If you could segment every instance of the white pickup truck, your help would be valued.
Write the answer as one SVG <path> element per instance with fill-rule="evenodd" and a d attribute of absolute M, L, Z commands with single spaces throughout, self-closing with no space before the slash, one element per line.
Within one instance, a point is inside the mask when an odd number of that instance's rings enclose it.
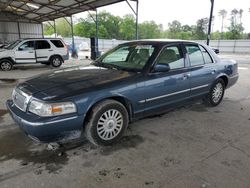
<path fill-rule="evenodd" d="M 0 49 L 0 66 L 1 70 L 6 71 L 12 70 L 13 66 L 16 64 L 27 64 L 40 63 L 50 65 L 54 67 L 60 67 L 64 61 L 69 59 L 69 55 L 67 47 L 61 39 L 55 38 L 37 38 L 35 39 L 24 39 L 18 40 L 14 42 L 4 49 Z"/>

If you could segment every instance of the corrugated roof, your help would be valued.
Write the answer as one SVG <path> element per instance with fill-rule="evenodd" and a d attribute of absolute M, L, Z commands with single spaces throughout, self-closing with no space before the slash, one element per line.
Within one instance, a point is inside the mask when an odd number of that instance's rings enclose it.
<path fill-rule="evenodd" d="M 11 21 L 30 22 L 34 22 L 39 23 L 56 19 L 61 17 L 65 17 L 70 16 L 74 14 L 90 10 L 94 10 L 97 8 L 108 5 L 124 1 L 125 0 L 0 0 L 0 21 Z"/>

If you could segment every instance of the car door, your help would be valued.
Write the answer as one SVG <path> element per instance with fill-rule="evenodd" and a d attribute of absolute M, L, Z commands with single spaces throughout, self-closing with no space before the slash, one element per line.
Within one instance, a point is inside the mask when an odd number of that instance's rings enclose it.
<path fill-rule="evenodd" d="M 22 43 L 16 48 L 15 53 L 15 59 L 16 63 L 36 63 L 35 53 L 34 46 L 34 41 L 27 41 Z"/>
<path fill-rule="evenodd" d="M 190 76 L 191 96 L 194 96 L 193 97 L 205 94 L 205 93 L 209 92 L 210 87 L 216 76 L 216 70 L 212 59 L 209 54 L 204 47 L 201 46 L 197 44 L 191 43 L 187 44 L 185 44 L 185 47 L 189 62 L 190 68 Z"/>
<path fill-rule="evenodd" d="M 185 59 L 180 44 L 168 46 L 162 50 L 155 63 L 154 67 L 164 64 L 169 66 L 170 70 L 166 72 L 155 72 L 154 69 L 146 76 L 145 81 L 145 91 L 144 95 L 146 99 L 140 102 L 144 103 L 145 111 L 145 115 L 153 113 L 157 110 L 163 110 L 174 105 L 178 103 L 182 103 L 190 97 L 190 88 L 189 73 L 186 67 Z"/>
<path fill-rule="evenodd" d="M 51 47 L 50 43 L 46 40 L 36 40 L 35 42 L 36 58 L 37 62 L 45 62 L 49 61 L 49 59 L 53 50 Z"/>

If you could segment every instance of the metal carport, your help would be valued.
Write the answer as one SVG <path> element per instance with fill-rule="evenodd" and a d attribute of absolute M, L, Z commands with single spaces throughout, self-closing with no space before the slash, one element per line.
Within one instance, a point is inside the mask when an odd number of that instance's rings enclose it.
<path fill-rule="evenodd" d="M 121 2 L 126 1 L 134 13 L 136 17 L 136 32 L 135 36 L 138 38 L 138 0 L 0 0 L 0 24 L 0 34 L 4 32 L 4 22 L 11 22 L 16 23 L 15 29 L 17 29 L 18 37 L 23 38 L 20 33 L 20 23 L 27 23 L 40 24 L 41 30 L 43 32 L 42 22 L 49 21 L 53 21 L 56 19 L 63 17 L 70 17 L 75 14 L 86 11 L 96 10 L 97 8 Z M 133 1 L 136 2 L 136 9 L 134 10 L 131 5 L 129 1 Z M 73 30 L 72 26 L 72 41 L 74 46 Z M 98 31 L 96 36 L 98 39 Z M 96 25 L 98 22 L 96 19 Z M 72 20 L 70 24 L 72 25 Z"/>

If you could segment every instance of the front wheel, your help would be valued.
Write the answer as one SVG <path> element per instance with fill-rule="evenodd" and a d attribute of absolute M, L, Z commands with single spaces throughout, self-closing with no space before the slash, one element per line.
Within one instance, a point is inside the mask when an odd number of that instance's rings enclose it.
<path fill-rule="evenodd" d="M 51 56 L 50 63 L 53 67 L 60 67 L 62 65 L 63 61 L 61 57 L 59 56 L 53 56 L 52 58 Z"/>
<path fill-rule="evenodd" d="M 110 145 L 117 142 L 122 136 L 126 130 L 128 125 L 128 113 L 125 107 L 120 103 L 114 100 L 105 100 L 105 101 L 98 103 L 92 110 L 91 114 L 87 123 L 85 127 L 85 135 L 89 141 L 95 145 Z"/>
<path fill-rule="evenodd" d="M 5 60 L 1 60 L 0 63 L 1 70 L 5 71 L 9 71 L 12 70 L 13 66 L 12 62 L 10 60 L 4 59 Z"/>
<path fill-rule="evenodd" d="M 204 100 L 206 105 L 211 106 L 216 106 L 220 104 L 223 98 L 225 89 L 225 84 L 223 79 L 220 79 L 216 80 L 214 84 L 212 86 L 209 93 Z"/>

